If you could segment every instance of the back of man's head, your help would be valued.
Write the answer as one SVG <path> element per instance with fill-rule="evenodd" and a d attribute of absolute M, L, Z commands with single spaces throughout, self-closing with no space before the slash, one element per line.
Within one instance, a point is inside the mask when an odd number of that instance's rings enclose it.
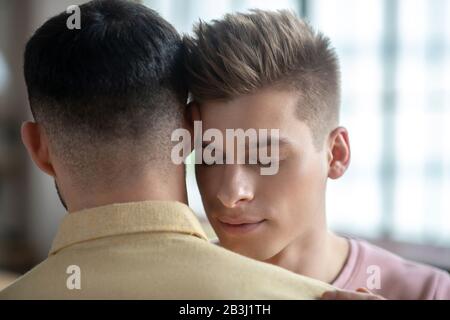
<path fill-rule="evenodd" d="M 90 2 L 80 6 L 81 29 L 69 29 L 67 23 L 71 13 L 62 13 L 50 19 L 36 31 L 27 44 L 25 54 L 24 70 L 31 108 L 36 122 L 44 128 L 49 141 L 49 147 L 54 155 L 73 176 L 73 180 L 87 183 L 97 175 L 115 175 L 111 168 L 122 166 L 122 170 L 130 170 L 150 163 L 161 165 L 170 161 L 171 132 L 181 125 L 184 105 L 187 93 L 183 79 L 182 50 L 182 41 L 174 28 L 154 11 L 144 6 L 130 1 L 101 0 Z"/>

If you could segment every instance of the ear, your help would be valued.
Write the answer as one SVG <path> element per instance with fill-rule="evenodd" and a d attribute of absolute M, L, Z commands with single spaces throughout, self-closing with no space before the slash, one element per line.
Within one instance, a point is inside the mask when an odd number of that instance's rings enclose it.
<path fill-rule="evenodd" d="M 343 127 L 339 127 L 332 132 L 329 137 L 328 152 L 328 156 L 329 170 L 328 177 L 332 179 L 337 179 L 343 176 L 349 166 L 351 158 L 351 153 L 349 141 L 348 131 Z"/>
<path fill-rule="evenodd" d="M 48 145 L 48 139 L 42 127 L 38 124 L 34 122 L 27 121 L 22 124 L 21 131 L 22 140 L 30 156 L 34 162 L 42 171 L 51 176 L 54 177 L 56 176 L 54 168 L 51 162 Z"/>

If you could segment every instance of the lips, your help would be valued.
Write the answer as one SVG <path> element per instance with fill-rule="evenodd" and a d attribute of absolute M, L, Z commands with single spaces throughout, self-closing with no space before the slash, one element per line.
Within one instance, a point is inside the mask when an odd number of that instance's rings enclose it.
<path fill-rule="evenodd" d="M 235 235 L 245 234 L 257 229 L 263 225 L 266 220 L 264 219 L 259 220 L 241 219 L 220 218 L 218 221 L 221 228 L 224 232 Z"/>
<path fill-rule="evenodd" d="M 232 225 L 233 225 L 252 224 L 261 222 L 264 219 L 254 219 L 240 218 L 236 218 L 220 217 L 222 218 L 218 218 L 218 219 L 220 222 Z"/>

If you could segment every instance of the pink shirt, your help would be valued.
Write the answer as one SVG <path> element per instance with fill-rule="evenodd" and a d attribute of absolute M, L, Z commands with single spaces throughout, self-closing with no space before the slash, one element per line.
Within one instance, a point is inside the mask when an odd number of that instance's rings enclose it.
<path fill-rule="evenodd" d="M 361 240 L 349 239 L 350 245 L 350 252 L 346 262 L 340 274 L 332 284 L 338 288 L 349 290 L 355 290 L 361 287 L 365 287 L 374 293 L 382 296 L 388 299 L 398 299 L 402 300 L 417 299 L 450 299 L 450 277 L 448 273 L 432 267 L 408 261 L 392 253 Z"/>

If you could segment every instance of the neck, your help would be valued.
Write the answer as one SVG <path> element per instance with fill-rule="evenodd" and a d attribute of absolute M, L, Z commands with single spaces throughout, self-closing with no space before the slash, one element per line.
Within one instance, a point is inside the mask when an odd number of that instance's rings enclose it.
<path fill-rule="evenodd" d="M 187 195 L 185 183 L 185 172 L 183 166 L 175 166 L 166 170 L 158 170 L 152 169 L 136 174 L 129 175 L 125 178 L 120 178 L 101 183 L 94 181 L 83 188 L 67 188 L 67 184 L 62 186 L 62 194 L 67 206 L 69 213 L 80 211 L 86 209 L 113 204 L 134 202 L 151 201 L 177 201 L 187 204 Z"/>
<path fill-rule="evenodd" d="M 332 233 L 328 232 L 325 227 L 319 232 L 315 230 L 309 234 L 299 237 L 275 256 L 267 260 L 266 262 L 276 265 L 296 273 L 306 276 L 328 283 L 332 283 L 339 274 L 343 267 L 347 258 L 349 250 L 349 245 L 347 240 Z"/>

